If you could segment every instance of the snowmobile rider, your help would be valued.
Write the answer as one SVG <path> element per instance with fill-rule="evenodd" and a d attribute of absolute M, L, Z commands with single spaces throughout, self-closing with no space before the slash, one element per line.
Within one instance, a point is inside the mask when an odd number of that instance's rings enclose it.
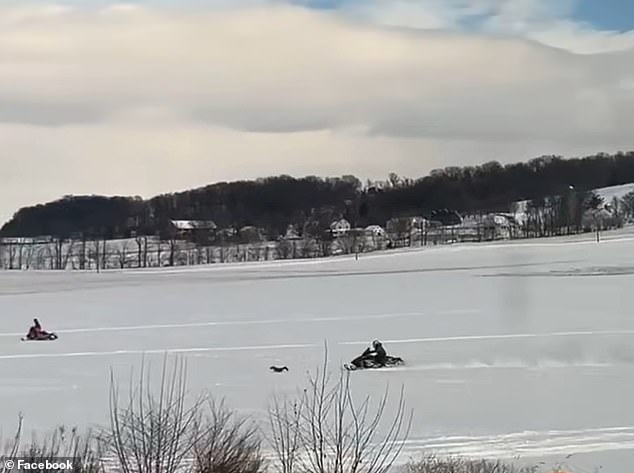
<path fill-rule="evenodd" d="M 387 359 L 387 354 L 382 344 L 379 340 L 374 340 L 372 343 L 372 349 L 366 349 L 363 354 L 363 357 L 367 359 L 372 359 L 381 366 L 385 366 Z"/>
<path fill-rule="evenodd" d="M 35 339 L 41 336 L 44 332 L 37 318 L 33 319 L 34 324 L 35 325 L 31 326 L 27 335 L 27 339 Z"/>

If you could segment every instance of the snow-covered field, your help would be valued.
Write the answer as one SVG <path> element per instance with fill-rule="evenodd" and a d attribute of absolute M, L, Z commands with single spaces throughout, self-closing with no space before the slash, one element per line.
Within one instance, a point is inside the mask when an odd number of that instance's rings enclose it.
<path fill-rule="evenodd" d="M 208 389 L 236 408 L 259 415 L 273 392 L 290 391 L 303 384 L 306 370 L 320 364 L 324 340 L 328 340 L 332 369 L 356 356 L 374 337 L 384 341 L 388 352 L 404 357 L 408 365 L 389 370 L 352 373 L 354 390 L 380 394 L 388 381 L 395 390 L 404 383 L 408 405 L 415 409 L 415 422 L 407 453 L 419 451 L 501 457 L 544 458 L 551 463 L 573 453 L 568 461 L 589 471 L 595 466 L 617 473 L 634 470 L 634 237 L 622 234 L 596 244 L 592 235 L 572 238 L 439 248 L 336 259 L 106 273 L 0 272 L 0 424 L 6 437 L 22 411 L 28 429 L 46 431 L 58 424 L 89 426 L 107 419 L 109 369 L 113 368 L 125 386 L 131 365 L 138 366 L 144 352 L 151 363 L 159 363 L 165 349 L 187 356 L 192 390 Z M 56 342 L 26 343 L 19 341 L 34 316 L 61 335 Z M 290 372 L 276 375 L 267 370 L 270 364 L 287 364 Z"/>

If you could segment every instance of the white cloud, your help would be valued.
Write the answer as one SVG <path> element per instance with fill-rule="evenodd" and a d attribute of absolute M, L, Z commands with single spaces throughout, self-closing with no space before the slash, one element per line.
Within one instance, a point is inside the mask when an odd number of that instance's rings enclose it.
<path fill-rule="evenodd" d="M 340 10 L 350 16 L 381 25 L 425 29 L 456 30 L 468 29 L 491 34 L 502 34 L 515 37 L 531 39 L 546 45 L 574 52 L 587 54 L 626 50 L 634 48 L 634 31 L 624 32 L 600 30 L 586 23 L 570 19 L 577 1 L 573 0 L 372 0 L 364 1 L 344 0 Z"/>
<path fill-rule="evenodd" d="M 471 21 L 477 25 L 483 22 L 492 26 L 502 27 L 506 30 L 524 31 L 530 25 L 537 24 L 557 18 L 565 18 L 573 9 L 575 0 L 404 0 L 343 0 L 338 9 L 353 16 L 360 17 L 378 24 L 394 26 L 403 26 L 427 29 L 455 29 L 463 27 Z"/>
<path fill-rule="evenodd" d="M 536 30 L 526 33 L 527 36 L 544 44 L 565 49 L 573 52 L 585 54 L 593 54 L 623 51 L 628 51 L 634 49 L 634 31 L 623 32 L 599 30 L 589 25 L 568 20 L 559 20 Z"/>
<path fill-rule="evenodd" d="M 633 146 L 629 125 L 634 117 L 633 53 L 578 55 L 520 38 L 442 31 L 424 31 L 383 28 L 336 14 L 278 5 L 265 7 L 197 11 L 121 8 L 94 10 L 43 8 L 0 8 L 0 185 L 3 191 L 0 220 L 19 206 L 72 193 L 102 193 L 149 194 L 229 179 L 283 173 L 306 174 L 352 174 L 377 177 L 392 170 L 418 176 L 444 164 L 471 164 L 490 159 L 513 161 L 544 153 L 579 153 Z M 529 18 L 533 13 L 502 10 L 502 1 L 489 0 L 489 10 Z M 477 14 L 474 2 L 455 0 L 466 16 Z"/>

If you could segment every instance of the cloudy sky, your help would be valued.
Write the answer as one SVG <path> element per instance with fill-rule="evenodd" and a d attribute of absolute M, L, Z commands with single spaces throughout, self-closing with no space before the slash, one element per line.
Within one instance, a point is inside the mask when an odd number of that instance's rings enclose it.
<path fill-rule="evenodd" d="M 125 3 L 102 0 L 64 0 L 56 2 L 0 0 L 0 222 L 8 219 L 17 208 L 73 194 L 118 194 L 147 196 L 227 180 L 279 174 L 356 175 L 362 178 L 381 178 L 391 171 L 411 177 L 423 176 L 433 168 L 494 160 L 512 162 L 552 153 L 569 156 L 634 148 L 634 1 L 621 0 L 141 0 Z"/>

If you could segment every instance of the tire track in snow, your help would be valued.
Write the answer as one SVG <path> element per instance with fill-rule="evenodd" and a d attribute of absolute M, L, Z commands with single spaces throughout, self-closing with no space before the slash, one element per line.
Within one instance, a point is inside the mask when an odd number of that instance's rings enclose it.
<path fill-rule="evenodd" d="M 168 329 L 180 329 L 225 326 L 270 325 L 276 324 L 296 323 L 312 323 L 346 321 L 360 321 L 382 319 L 417 317 L 445 315 L 475 314 L 481 311 L 474 309 L 465 309 L 463 310 L 450 310 L 433 313 L 415 312 L 392 313 L 363 315 L 350 315 L 300 318 L 289 318 L 254 320 L 235 320 L 202 322 L 182 323 L 174 323 L 124 326 L 74 328 L 54 330 L 57 334 L 68 334 L 102 332 L 133 331 L 138 331 Z M 7 332 L 0 333 L 0 337 L 23 337 L 25 332 Z"/>
<path fill-rule="evenodd" d="M 634 449 L 634 426 L 595 428 L 572 430 L 527 431 L 508 434 L 464 436 L 458 435 L 409 439 L 405 441 L 403 456 L 418 454 L 422 451 L 443 456 L 459 456 L 477 459 L 492 458 L 509 459 L 517 457 L 529 458 L 592 453 L 614 450 L 627 450 Z"/>
<path fill-rule="evenodd" d="M 507 334 L 475 335 L 418 338 L 400 339 L 382 340 L 383 343 L 398 344 L 432 343 L 447 342 L 474 341 L 501 340 L 550 338 L 565 337 L 611 336 L 628 335 L 634 335 L 634 330 L 626 330 L 582 331 L 568 331 L 544 333 L 529 333 Z M 343 345 L 367 345 L 367 341 L 349 341 L 340 343 Z"/>
<path fill-rule="evenodd" d="M 212 352 L 251 351 L 287 349 L 315 348 L 321 346 L 314 344 L 280 344 L 278 345 L 229 346 L 227 347 L 212 347 L 178 348 L 150 349 L 143 350 L 139 349 L 133 350 L 94 351 L 74 352 L 48 353 L 32 353 L 10 354 L 0 355 L 0 360 L 23 359 L 50 358 L 94 357 L 99 356 L 138 355 L 145 355 L 179 353 Z"/>
<path fill-rule="evenodd" d="M 321 344 L 310 343 L 296 344 L 283 344 L 248 346 L 204 347 L 185 347 L 150 349 L 143 350 L 139 349 L 126 350 L 126 349 L 107 351 L 72 352 L 24 353 L 14 353 L 0 355 L 0 360 L 9 359 L 48 358 L 94 356 L 107 356 L 137 354 L 153 354 L 176 353 L 238 351 L 259 350 L 304 349 L 321 347 Z M 410 343 L 470 341 L 475 341 L 505 339 L 537 338 L 544 337 L 565 337 L 606 335 L 610 336 L 623 335 L 634 335 L 634 330 L 624 330 L 620 331 L 578 331 L 535 334 L 516 334 L 449 337 L 387 340 L 384 342 L 389 344 Z M 340 346 L 353 345 L 367 345 L 367 341 L 360 342 L 354 341 L 344 341 L 335 343 Z M 485 365 L 479 364 L 477 368 L 482 369 L 488 367 L 493 368 L 500 367 L 495 365 Z M 403 370 L 417 368 L 405 366 Z M 390 372 L 399 368 L 390 368 Z M 600 367 L 597 363 L 594 367 Z M 436 365 L 439 369 L 442 365 Z M 526 367 L 533 367 L 531 364 Z M 521 365 L 516 368 L 523 368 Z"/>

